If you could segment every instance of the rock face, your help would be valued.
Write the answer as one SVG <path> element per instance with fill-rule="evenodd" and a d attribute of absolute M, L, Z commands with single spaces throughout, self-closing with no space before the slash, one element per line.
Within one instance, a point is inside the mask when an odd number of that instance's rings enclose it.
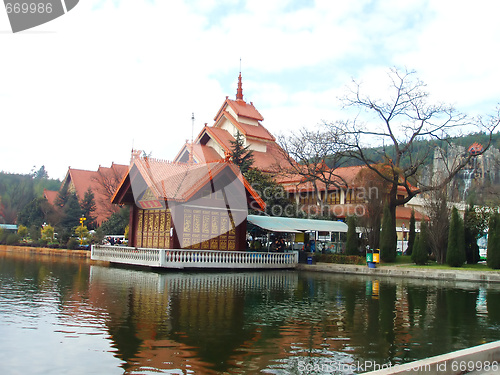
<path fill-rule="evenodd" d="M 449 201 L 466 201 L 472 193 L 482 196 L 488 193 L 488 190 L 496 187 L 500 188 L 500 153 L 498 149 L 494 147 L 490 147 L 485 153 L 472 158 L 465 168 L 459 172 L 448 186 L 447 191 Z M 450 145 L 447 150 L 435 148 L 432 166 L 422 177 L 423 184 L 430 184 L 441 180 L 445 174 L 470 153 L 474 154 L 482 151 L 482 145 L 475 143 L 467 148 L 457 145 Z M 477 199 L 482 198 L 478 196 Z"/>

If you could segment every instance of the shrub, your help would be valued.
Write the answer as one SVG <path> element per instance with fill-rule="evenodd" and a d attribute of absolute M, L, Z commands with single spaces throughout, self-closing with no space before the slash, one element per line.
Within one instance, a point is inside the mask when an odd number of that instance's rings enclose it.
<path fill-rule="evenodd" d="M 29 229 L 29 235 L 32 241 L 38 241 L 41 237 L 41 228 L 35 225 L 31 225 Z"/>
<path fill-rule="evenodd" d="M 72 237 L 68 240 L 67 245 L 67 249 L 74 250 L 78 248 L 79 246 L 79 242 L 76 238 Z"/>
<path fill-rule="evenodd" d="M 347 232 L 346 251 L 346 255 L 359 255 L 358 244 L 358 238 L 356 232 L 356 217 L 354 216 L 350 216 L 347 221 L 348 228 Z"/>
<path fill-rule="evenodd" d="M 427 228 L 427 224 L 422 221 L 420 233 L 416 235 L 413 247 L 411 258 L 414 263 L 418 265 L 424 265 L 428 262 L 429 249 Z"/>
<path fill-rule="evenodd" d="M 500 232 L 500 214 L 496 213 L 490 217 L 489 224 L 488 234 L 487 253 L 487 266 L 493 269 L 500 269 L 500 240 L 499 236 Z"/>
<path fill-rule="evenodd" d="M 412 255 L 413 250 L 416 237 L 415 218 L 415 212 L 413 208 L 411 214 L 411 215 L 409 223 L 409 227 L 408 244 L 406 252 L 406 255 Z"/>
<path fill-rule="evenodd" d="M 316 254 L 314 255 L 316 262 L 330 263 L 341 264 L 349 264 L 362 265 L 366 264 L 365 258 L 360 256 L 354 255 L 329 254 Z"/>
<path fill-rule="evenodd" d="M 395 228 L 388 205 L 387 204 L 384 206 L 382 226 L 380 241 L 380 257 L 382 261 L 387 262 L 394 262 L 396 258 L 397 252 L 397 238 Z"/>
<path fill-rule="evenodd" d="M 19 236 L 16 234 L 18 233 L 11 233 L 7 235 L 5 243 L 7 244 L 5 245 L 14 245 L 18 243 L 19 241 Z"/>
<path fill-rule="evenodd" d="M 457 208 L 453 207 L 451 215 L 448 239 L 448 242 L 446 258 L 446 262 L 449 266 L 454 267 L 460 267 L 464 264 L 465 260 L 465 249 L 464 228 L 463 221 L 461 217 L 459 216 Z"/>

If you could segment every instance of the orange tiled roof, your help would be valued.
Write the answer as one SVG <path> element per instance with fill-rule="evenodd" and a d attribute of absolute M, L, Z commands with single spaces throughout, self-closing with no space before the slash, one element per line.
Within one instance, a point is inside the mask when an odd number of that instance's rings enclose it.
<path fill-rule="evenodd" d="M 260 121 L 264 120 L 263 116 L 262 116 L 254 106 L 253 103 L 248 103 L 242 100 L 236 100 L 226 99 L 225 104 L 229 105 L 234 111 L 238 116 L 240 116 Z M 217 122 L 217 115 L 215 119 Z M 218 114 L 220 114 L 220 110 Z"/>
<path fill-rule="evenodd" d="M 217 143 L 223 147 L 225 151 L 228 151 L 232 149 L 232 146 L 231 141 L 235 141 L 234 137 L 226 130 L 224 129 L 214 127 L 210 127 L 206 126 L 204 129 Z"/>
<path fill-rule="evenodd" d="M 109 217 L 117 209 L 111 205 L 109 201 L 109 197 L 104 190 L 105 190 L 99 181 L 103 179 L 108 180 L 105 182 L 114 182 L 115 186 L 121 180 L 128 170 L 128 166 L 112 163 L 111 167 L 99 167 L 97 171 L 92 171 L 70 168 L 69 168 L 66 176 L 61 186 L 64 186 L 65 184 L 72 185 L 78 198 L 80 201 L 84 198 L 85 194 L 89 188 L 93 192 L 96 209 L 94 212 L 98 226 Z"/>
<path fill-rule="evenodd" d="M 348 187 L 356 187 L 356 180 L 360 171 L 364 168 L 367 168 L 364 166 L 352 166 L 350 167 L 341 167 L 334 170 L 333 174 L 339 177 L 332 178 L 332 184 L 336 183 L 340 186 L 344 186 L 344 181 Z M 279 183 L 285 184 L 285 189 L 290 192 L 294 191 L 298 188 L 303 191 L 314 191 L 314 187 L 312 183 L 304 180 L 304 177 L 298 174 L 291 174 L 291 175 L 279 177 L 278 180 Z M 322 182 L 318 181 L 317 186 L 320 190 L 324 190 L 326 185 Z"/>
<path fill-rule="evenodd" d="M 199 144 L 195 144 L 193 148 L 193 150 L 195 157 L 200 163 L 204 163 L 213 162 L 221 159 L 220 155 L 211 147 L 204 145 Z"/>
<path fill-rule="evenodd" d="M 267 148 L 266 152 L 253 151 L 254 161 L 253 168 L 266 172 L 276 172 L 285 168 L 289 168 L 288 162 L 283 155 L 283 151 L 277 143 L 273 142 L 268 142 L 270 143 L 266 143 Z"/>
<path fill-rule="evenodd" d="M 470 154 L 471 152 L 476 153 L 481 152 L 483 149 L 483 145 L 480 144 L 476 142 L 473 143 L 473 144 L 469 146 L 468 151 Z"/>
<path fill-rule="evenodd" d="M 57 198 L 59 191 L 53 191 L 45 189 L 44 188 L 43 194 L 44 196 L 51 205 L 54 205 L 55 199 Z"/>
<path fill-rule="evenodd" d="M 409 221 L 411 216 L 412 208 L 410 207 L 399 206 L 397 207 L 396 208 L 396 219 Z M 429 218 L 425 215 L 416 210 L 415 211 L 415 220 L 418 222 L 424 220 L 429 220 Z"/>
<path fill-rule="evenodd" d="M 237 121 L 228 111 L 222 111 L 223 117 L 226 117 L 233 125 L 239 129 L 241 133 L 248 137 L 256 138 L 265 140 L 270 141 L 275 141 L 275 139 L 269 132 L 266 128 L 259 123 L 256 125 L 252 125 Z"/>
<path fill-rule="evenodd" d="M 192 164 L 184 163 L 172 163 L 161 160 L 149 158 L 136 158 L 133 163 L 150 189 L 156 197 L 179 202 L 185 202 L 192 198 L 199 190 L 205 186 L 220 173 L 228 167 L 243 184 L 254 200 L 264 209 L 266 205 L 241 174 L 238 168 L 233 164 L 229 162 L 217 162 Z M 125 177 L 120 186 L 117 190 L 112 200 L 113 203 L 118 203 L 118 197 L 126 187 Z"/>

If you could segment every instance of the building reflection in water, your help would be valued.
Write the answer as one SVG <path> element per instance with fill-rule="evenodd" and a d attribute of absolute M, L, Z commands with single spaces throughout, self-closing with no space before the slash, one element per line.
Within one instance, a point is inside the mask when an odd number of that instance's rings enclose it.
<path fill-rule="evenodd" d="M 397 364 L 497 340 L 500 336 L 500 285 L 385 278 L 286 271 L 231 273 L 160 273 L 110 267 L 89 266 L 88 262 L 58 257 L 35 257 L 26 253 L 0 253 L 0 326 L 3 360 L 0 367 L 22 369 L 17 372 L 41 374 L 58 365 L 59 372 L 140 373 L 298 373 L 308 365 L 325 369 L 367 361 L 383 364 Z M 21 363 L 18 359 L 20 351 L 31 362 Z"/>
<path fill-rule="evenodd" d="M 368 360 L 383 364 L 397 364 L 495 340 L 500 330 L 499 309 L 494 306 L 500 295 L 498 288 L 478 289 L 471 283 L 445 283 L 441 282 L 385 279 L 377 280 L 365 277 L 300 273 L 291 271 L 235 273 L 158 273 L 92 266 L 90 276 L 90 298 L 92 304 L 109 312 L 108 330 L 124 368 L 131 373 L 153 369 L 177 370 L 181 372 L 210 373 L 228 372 L 235 373 L 281 370 L 296 374 L 306 364 L 321 366 L 348 365 Z"/>

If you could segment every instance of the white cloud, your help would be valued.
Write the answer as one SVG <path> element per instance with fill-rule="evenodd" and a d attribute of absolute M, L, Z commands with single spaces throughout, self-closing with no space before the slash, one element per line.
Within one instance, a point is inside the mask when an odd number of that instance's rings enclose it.
<path fill-rule="evenodd" d="M 265 118 L 264 125 L 275 133 L 342 117 L 336 98 L 342 94 L 351 77 L 368 82 L 377 82 L 369 89 L 376 95 L 381 93 L 380 89 L 388 68 L 395 65 L 416 69 L 436 98 L 453 102 L 469 110 L 485 108 L 499 97 L 496 43 L 499 39 L 500 27 L 495 19 L 498 9 L 495 1 L 463 2 L 379 1 L 339 2 L 324 0 L 309 2 L 281 0 L 277 1 L 142 1 L 138 0 L 106 1 L 89 0 L 81 2 L 65 16 L 27 32 L 11 35 L 6 14 L 0 14 L 0 40 L 3 48 L 0 63 L 0 120 L 2 124 L 2 146 L 0 150 L 0 170 L 27 174 L 33 165 L 45 165 L 51 176 L 62 178 L 68 167 L 95 169 L 99 164 L 128 163 L 132 144 L 160 158 L 172 159 L 185 140 L 191 136 L 191 112 L 195 113 L 195 135 L 206 122 L 211 123 L 226 95 L 235 96 L 239 57 L 243 58 L 243 81 L 245 98 L 253 101 Z"/>

